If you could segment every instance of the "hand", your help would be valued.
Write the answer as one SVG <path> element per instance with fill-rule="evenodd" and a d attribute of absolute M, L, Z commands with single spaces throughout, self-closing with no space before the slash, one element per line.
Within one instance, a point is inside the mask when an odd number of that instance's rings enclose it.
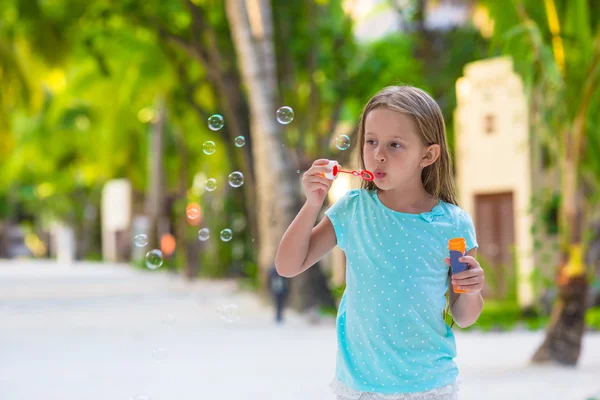
<path fill-rule="evenodd" d="M 464 294 L 470 295 L 479 294 L 483 288 L 485 279 L 484 271 L 474 257 L 470 256 L 464 256 L 457 259 L 461 262 L 468 263 L 468 269 L 466 270 L 451 276 L 453 288 L 466 291 Z M 449 257 L 445 257 L 445 262 L 449 265 L 451 265 Z"/>
<path fill-rule="evenodd" d="M 329 160 L 325 159 L 317 159 L 312 165 L 304 174 L 302 180 L 308 204 L 315 206 L 321 206 L 333 182 L 322 175 L 324 173 L 330 172 L 327 166 Z"/>

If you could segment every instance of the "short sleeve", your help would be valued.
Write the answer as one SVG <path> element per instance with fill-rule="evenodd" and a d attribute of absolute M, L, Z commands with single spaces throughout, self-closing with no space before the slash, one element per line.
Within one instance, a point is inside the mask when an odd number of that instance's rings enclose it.
<path fill-rule="evenodd" d="M 471 250 L 478 247 L 475 228 L 473 222 L 472 218 L 468 212 L 461 210 L 458 217 L 457 232 L 457 237 L 464 237 L 466 242 L 467 247 L 467 251 Z"/>
<path fill-rule="evenodd" d="M 346 247 L 346 243 L 347 227 L 348 227 L 355 210 L 357 200 L 360 193 L 360 189 L 352 189 L 339 199 L 326 210 L 324 214 L 328 217 L 332 224 L 335 232 L 338 246 L 344 251 Z"/>

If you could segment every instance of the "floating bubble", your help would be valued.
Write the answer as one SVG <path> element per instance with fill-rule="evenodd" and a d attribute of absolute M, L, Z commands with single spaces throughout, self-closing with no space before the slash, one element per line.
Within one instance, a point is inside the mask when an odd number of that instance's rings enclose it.
<path fill-rule="evenodd" d="M 163 263 L 163 255 L 161 251 L 157 249 L 153 249 L 155 250 L 151 250 L 146 254 L 145 263 L 148 269 L 155 270 L 161 267 Z"/>
<path fill-rule="evenodd" d="M 294 118 L 294 112 L 292 108 L 287 106 L 282 106 L 284 107 L 279 108 L 276 113 L 277 121 L 282 124 L 286 125 L 292 122 Z"/>
<path fill-rule="evenodd" d="M 238 242 L 237 242 L 233 244 L 232 253 L 232 257 L 235 259 L 241 259 L 244 253 L 244 246 L 242 243 Z"/>
<path fill-rule="evenodd" d="M 214 114 L 208 118 L 208 125 L 211 130 L 216 131 L 220 130 L 224 125 L 224 120 L 222 116 L 218 114 Z"/>
<path fill-rule="evenodd" d="M 139 396 L 135 396 L 130 398 L 130 400 L 150 400 L 152 399 L 148 396 L 144 396 L 143 395 Z"/>
<path fill-rule="evenodd" d="M 170 328 L 171 328 L 175 325 L 176 317 L 171 314 L 169 314 L 162 322 Z"/>
<path fill-rule="evenodd" d="M 232 234 L 232 230 L 227 228 L 225 229 L 223 229 L 220 233 L 220 237 L 222 241 L 227 242 L 231 240 L 233 235 Z"/>
<path fill-rule="evenodd" d="M 143 247 L 147 245 L 148 243 L 148 236 L 145 234 L 139 234 L 134 237 L 134 242 L 135 246 L 139 247 Z"/>
<path fill-rule="evenodd" d="M 349 136 L 345 135 L 340 135 L 340 136 L 336 138 L 336 147 L 340 150 L 346 150 L 350 147 L 351 143 Z"/>
<path fill-rule="evenodd" d="M 204 241 L 208 240 L 210 236 L 210 232 L 208 228 L 203 228 L 198 231 L 198 238 L 200 241 Z"/>
<path fill-rule="evenodd" d="M 247 223 L 246 218 L 242 215 L 238 215 L 233 219 L 232 224 L 233 231 L 238 232 L 239 232 L 245 228 Z"/>
<path fill-rule="evenodd" d="M 156 348 L 158 349 L 153 350 L 153 357 L 156 361 L 160 363 L 166 361 L 167 357 L 167 353 L 165 349 L 161 348 Z"/>
<path fill-rule="evenodd" d="M 187 210 L 187 216 L 188 218 L 193 220 L 198 218 L 200 214 L 200 210 L 198 208 L 194 207 L 189 207 Z"/>
<path fill-rule="evenodd" d="M 188 224 L 193 225 L 198 225 L 201 220 L 202 214 L 200 205 L 196 202 L 191 202 L 186 207 L 186 212 L 187 220 Z M 197 191 L 196 182 L 194 183 L 193 191 Z"/>
<path fill-rule="evenodd" d="M 225 305 L 221 305 L 217 308 L 220 318 L 229 323 L 232 323 L 239 320 L 239 309 L 237 305 L 233 304 L 227 304 Z"/>
<path fill-rule="evenodd" d="M 214 154 L 216 150 L 216 146 L 214 142 L 212 141 L 206 141 L 203 145 L 203 151 L 205 154 L 210 155 Z"/>
<path fill-rule="evenodd" d="M 216 189 L 217 185 L 216 180 L 213 178 L 209 178 L 205 183 L 205 189 L 208 191 L 213 191 Z"/>
<path fill-rule="evenodd" d="M 232 172 L 229 176 L 229 185 L 236 188 L 241 186 L 244 182 L 244 177 L 242 173 L 238 171 L 234 171 L 236 172 Z"/>
<path fill-rule="evenodd" d="M 246 141 L 244 136 L 238 136 L 234 139 L 234 143 L 236 147 L 241 147 L 245 145 Z"/>

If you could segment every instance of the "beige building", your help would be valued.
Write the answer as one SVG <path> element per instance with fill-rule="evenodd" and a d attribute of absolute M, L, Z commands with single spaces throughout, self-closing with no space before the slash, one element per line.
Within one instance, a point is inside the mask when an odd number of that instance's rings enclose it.
<path fill-rule="evenodd" d="M 527 100 L 521 79 L 513 70 L 512 58 L 500 57 L 471 63 L 464 68 L 464 75 L 456 82 L 457 106 L 455 111 L 456 175 L 460 206 L 473 216 L 480 246 L 478 253 L 489 277 L 488 295 L 499 298 L 506 298 L 512 288 L 516 288 L 516 296 L 521 306 L 530 306 L 535 300 L 534 273 L 541 260 L 539 240 L 545 231 L 537 232 L 531 228 L 538 225 L 539 213 L 532 206 L 532 199 L 540 193 L 544 187 L 551 187 L 556 177 L 543 167 L 541 149 L 535 134 L 531 134 Z M 546 246 L 551 246 L 555 239 L 547 235 L 542 240 Z M 548 273 L 552 268 L 554 257 L 548 261 Z"/>

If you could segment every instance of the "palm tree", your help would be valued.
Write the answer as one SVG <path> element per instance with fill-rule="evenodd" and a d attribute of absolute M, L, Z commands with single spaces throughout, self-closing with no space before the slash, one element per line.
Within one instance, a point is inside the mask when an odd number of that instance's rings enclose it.
<path fill-rule="evenodd" d="M 286 157 L 281 125 L 277 123 L 275 116 L 277 108 L 278 90 L 276 62 L 271 5 L 269 0 L 227 0 L 226 5 L 227 14 L 239 65 L 243 81 L 248 91 L 251 131 L 253 136 L 252 149 L 257 187 L 256 194 L 258 230 L 259 232 L 258 263 L 262 271 L 261 278 L 264 287 L 264 280 L 269 276 L 265 272 L 272 264 L 281 238 L 299 208 L 298 200 L 300 196 L 296 174 L 293 170 L 293 165 Z M 329 293 L 323 274 L 319 268 L 312 268 L 295 279 L 295 294 L 311 290 L 324 304 L 333 305 L 333 299 L 322 296 Z M 308 303 L 303 301 L 299 308 L 308 307 Z"/>
<path fill-rule="evenodd" d="M 593 190 L 600 179 L 600 165 L 591 155 L 599 150 L 598 115 L 600 108 L 600 98 L 597 86 L 600 76 L 600 23 L 592 14 L 594 1 L 588 0 L 544 0 L 542 8 L 539 1 L 511 0 L 512 7 L 507 7 L 505 2 L 485 1 L 495 25 L 495 36 L 502 39 L 506 45 L 505 50 L 515 58 L 515 64 L 528 86 L 536 136 L 543 135 L 542 139 L 554 153 L 560 178 L 561 199 L 559 212 L 560 251 L 561 261 L 557 271 L 558 294 L 551 315 L 551 319 L 545 339 L 533 356 L 533 362 L 555 361 L 569 365 L 577 364 L 580 353 L 589 276 L 584 257 L 589 243 L 589 221 L 594 218 L 594 207 L 599 201 Z"/>

